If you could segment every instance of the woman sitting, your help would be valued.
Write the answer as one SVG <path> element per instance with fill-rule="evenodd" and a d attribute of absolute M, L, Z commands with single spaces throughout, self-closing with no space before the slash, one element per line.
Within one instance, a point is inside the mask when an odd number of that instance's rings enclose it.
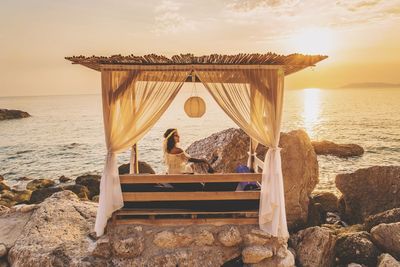
<path fill-rule="evenodd" d="M 181 149 L 179 146 L 180 137 L 178 133 L 177 129 L 172 128 L 167 130 L 164 134 L 164 142 L 163 146 L 164 154 L 164 160 L 166 165 L 167 171 L 166 169 L 167 174 L 193 174 L 194 172 L 191 163 L 200 163 L 207 164 L 210 173 L 212 169 L 210 164 L 204 159 L 199 159 L 193 158 Z"/>

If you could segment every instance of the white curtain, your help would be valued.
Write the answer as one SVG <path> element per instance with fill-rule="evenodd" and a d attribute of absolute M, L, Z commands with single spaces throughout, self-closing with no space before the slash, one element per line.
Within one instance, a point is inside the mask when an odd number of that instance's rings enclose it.
<path fill-rule="evenodd" d="M 286 218 L 283 181 L 279 143 L 282 114 L 282 110 L 284 87 L 284 74 L 282 69 L 224 69 L 222 68 L 217 70 L 201 70 L 195 72 L 216 101 L 232 120 L 238 124 L 252 139 L 264 145 L 269 147 L 268 151 L 266 155 L 263 168 L 259 216 L 259 224 L 261 229 L 275 236 L 288 238 L 288 234 Z"/>
<path fill-rule="evenodd" d="M 108 219 L 110 218 L 113 212 L 119 209 L 123 206 L 123 201 L 119 178 L 116 154 L 129 148 L 144 136 L 157 121 L 169 106 L 186 79 L 189 73 L 186 71 L 147 71 L 136 70 L 132 71 L 102 71 L 102 88 L 103 112 L 105 135 L 107 150 L 107 154 L 103 174 L 101 178 L 99 204 L 95 226 L 95 230 L 98 236 L 102 235 Z"/>

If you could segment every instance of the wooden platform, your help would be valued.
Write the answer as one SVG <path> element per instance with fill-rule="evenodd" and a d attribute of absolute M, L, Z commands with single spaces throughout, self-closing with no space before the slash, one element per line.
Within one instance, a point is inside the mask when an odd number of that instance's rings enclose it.
<path fill-rule="evenodd" d="M 118 224 L 170 225 L 210 224 L 214 225 L 235 224 L 258 224 L 258 206 L 248 208 L 247 205 L 245 210 L 240 210 L 240 206 L 244 203 L 251 201 L 257 204 L 260 196 L 260 191 L 198 191 L 184 192 L 180 191 L 152 192 L 132 192 L 124 186 L 128 184 L 130 189 L 141 184 L 153 185 L 162 184 L 191 184 L 200 183 L 204 184 L 215 183 L 261 182 L 261 174 L 249 173 L 241 174 L 233 173 L 231 174 L 190 174 L 168 175 L 152 175 L 148 174 L 132 175 L 121 175 L 120 180 L 123 191 L 123 197 L 125 205 L 123 209 L 116 211 L 113 215 L 113 223 Z M 226 207 L 226 201 L 232 204 L 227 211 Z M 164 207 L 161 208 L 153 208 L 160 205 Z M 175 208 L 182 205 L 186 208 Z M 236 205 L 239 210 L 234 210 Z M 203 208 L 202 203 L 206 203 Z"/>

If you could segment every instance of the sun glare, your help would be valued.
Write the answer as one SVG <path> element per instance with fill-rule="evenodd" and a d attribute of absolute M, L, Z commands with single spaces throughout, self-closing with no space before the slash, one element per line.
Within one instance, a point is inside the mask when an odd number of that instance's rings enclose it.
<path fill-rule="evenodd" d="M 334 47 L 334 36 L 333 31 L 327 28 L 307 28 L 309 29 L 302 30 L 294 34 L 290 39 L 290 45 L 293 46 L 292 50 L 300 53 L 307 54 L 330 54 Z"/>

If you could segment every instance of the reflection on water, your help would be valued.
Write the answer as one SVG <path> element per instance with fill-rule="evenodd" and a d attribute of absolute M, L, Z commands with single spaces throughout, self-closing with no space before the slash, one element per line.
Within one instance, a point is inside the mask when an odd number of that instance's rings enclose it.
<path fill-rule="evenodd" d="M 320 103 L 320 91 L 322 90 L 315 88 L 309 88 L 303 90 L 303 110 L 302 115 L 304 124 L 303 127 L 307 132 L 309 134 L 310 138 L 315 138 L 315 135 L 314 128 L 318 123 L 320 115 L 320 108 L 321 110 Z"/>

